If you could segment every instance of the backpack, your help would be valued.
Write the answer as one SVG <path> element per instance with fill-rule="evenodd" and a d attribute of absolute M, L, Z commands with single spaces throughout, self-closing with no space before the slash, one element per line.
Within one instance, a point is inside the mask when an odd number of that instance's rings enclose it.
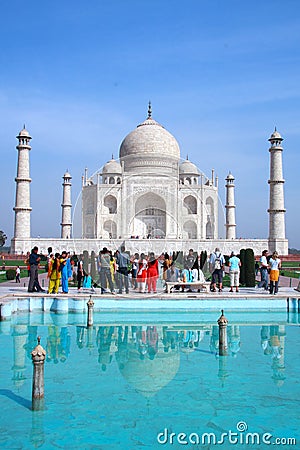
<path fill-rule="evenodd" d="M 216 257 L 214 263 L 214 270 L 220 270 L 222 265 L 221 262 L 221 253 L 218 253 L 220 254 L 215 253 Z"/>

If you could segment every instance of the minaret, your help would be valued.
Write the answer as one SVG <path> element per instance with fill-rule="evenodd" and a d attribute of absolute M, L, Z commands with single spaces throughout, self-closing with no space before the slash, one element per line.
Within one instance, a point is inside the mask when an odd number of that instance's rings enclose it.
<path fill-rule="evenodd" d="M 61 205 L 62 207 L 62 211 L 61 234 L 61 238 L 67 239 L 71 238 L 72 221 L 71 214 L 72 210 L 71 197 L 71 180 L 72 178 L 68 171 L 63 175 L 63 200 Z"/>
<path fill-rule="evenodd" d="M 231 175 L 230 171 L 226 179 L 226 206 L 225 204 L 226 212 L 226 239 L 236 239 L 236 233 L 235 212 L 234 189 L 235 188 L 234 181 L 235 180 L 232 174 Z"/>
<path fill-rule="evenodd" d="M 282 153 L 283 149 L 281 145 L 283 139 L 275 127 L 275 130 L 269 140 L 272 146 L 269 148 L 270 156 L 270 178 L 268 181 L 270 187 L 269 192 L 269 207 L 268 211 L 269 215 L 269 250 L 272 252 L 276 250 L 280 254 L 288 254 L 288 242 L 285 238 L 285 214 L 286 210 L 284 207 L 284 183 L 282 167 Z"/>
<path fill-rule="evenodd" d="M 13 240 L 18 239 L 26 239 L 30 238 L 31 231 L 30 228 L 30 214 L 32 209 L 30 206 L 30 184 L 31 182 L 29 164 L 29 151 L 31 150 L 30 141 L 32 139 L 24 125 L 17 138 L 20 142 L 17 146 L 18 154 L 17 177 L 15 178 L 16 184 L 16 192 L 15 207 L 13 208 L 15 212 L 14 235 Z"/>
<path fill-rule="evenodd" d="M 28 329 L 27 325 L 14 325 L 12 334 L 13 338 L 13 345 L 14 363 L 12 368 L 13 372 L 13 380 L 16 387 L 22 386 L 26 377 L 24 372 L 26 371 L 26 343 L 28 335 Z"/>

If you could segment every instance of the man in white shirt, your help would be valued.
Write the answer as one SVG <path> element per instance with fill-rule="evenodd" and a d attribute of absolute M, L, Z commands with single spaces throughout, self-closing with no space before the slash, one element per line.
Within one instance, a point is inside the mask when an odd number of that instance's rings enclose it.
<path fill-rule="evenodd" d="M 267 292 L 268 290 L 268 283 L 269 285 L 268 278 L 268 262 L 267 260 L 268 250 L 264 250 L 260 259 L 260 268 L 261 280 L 256 287 L 261 288 L 263 287 Z"/>

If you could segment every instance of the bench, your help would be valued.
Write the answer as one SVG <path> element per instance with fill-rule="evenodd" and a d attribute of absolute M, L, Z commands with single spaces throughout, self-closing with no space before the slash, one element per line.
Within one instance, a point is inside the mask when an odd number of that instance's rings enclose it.
<path fill-rule="evenodd" d="M 209 292 L 211 283 L 206 281 L 203 282 L 201 281 L 185 282 L 181 281 L 166 281 L 166 287 L 168 295 L 170 292 L 171 294 L 171 289 L 175 287 L 175 286 L 184 287 L 182 288 L 187 287 L 199 289 L 203 289 L 205 292 Z"/>

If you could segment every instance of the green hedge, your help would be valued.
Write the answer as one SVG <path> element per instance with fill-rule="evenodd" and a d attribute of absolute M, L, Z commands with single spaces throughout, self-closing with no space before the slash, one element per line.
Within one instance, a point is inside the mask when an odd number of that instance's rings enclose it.
<path fill-rule="evenodd" d="M 13 269 L 8 269 L 6 272 L 6 278 L 7 280 L 11 280 L 15 279 L 16 273 L 17 272 Z"/>

